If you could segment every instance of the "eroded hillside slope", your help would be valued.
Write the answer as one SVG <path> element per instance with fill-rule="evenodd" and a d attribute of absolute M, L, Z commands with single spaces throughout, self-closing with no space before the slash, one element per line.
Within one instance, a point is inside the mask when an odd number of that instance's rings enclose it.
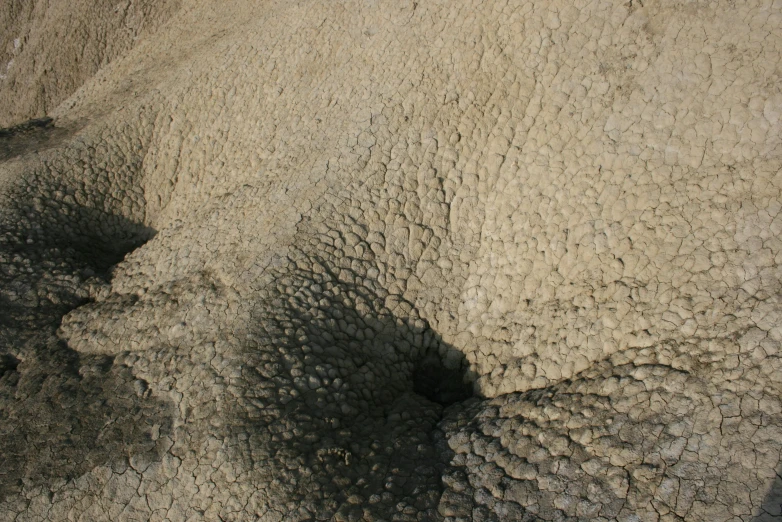
<path fill-rule="evenodd" d="M 110 1 L 72 0 L 65 2 L 22 0 L 4 0 L 0 6 L 0 126 L 10 126 L 31 118 L 41 118 L 52 110 L 104 66 L 132 48 L 140 37 L 151 33 L 168 19 L 180 6 L 181 0 L 124 0 Z"/>
<path fill-rule="evenodd" d="M 0 174 L 0 308 L 0 436 L 8 448 L 0 455 L 0 518 L 10 520 L 628 520 L 754 521 L 779 519 L 782 487 L 777 475 L 782 444 L 782 285 L 782 172 L 780 63 L 782 6 L 779 2 L 352 2 L 251 2 L 232 0 L 180 9 L 154 38 L 143 38 L 51 113 L 57 138 L 38 148 L 26 133 L 6 132 Z"/>

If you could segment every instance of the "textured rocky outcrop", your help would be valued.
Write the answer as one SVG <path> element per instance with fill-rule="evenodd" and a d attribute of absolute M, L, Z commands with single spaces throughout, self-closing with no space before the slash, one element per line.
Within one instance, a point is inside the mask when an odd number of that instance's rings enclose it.
<path fill-rule="evenodd" d="M 185 4 L 154 34 L 139 38 L 125 56 L 105 66 L 45 119 L 0 133 L 0 457 L 0 520 L 481 520 L 762 521 L 781 518 L 782 484 L 777 475 L 782 445 L 782 284 L 781 4 L 777 2 L 276 2 L 230 1 Z"/>

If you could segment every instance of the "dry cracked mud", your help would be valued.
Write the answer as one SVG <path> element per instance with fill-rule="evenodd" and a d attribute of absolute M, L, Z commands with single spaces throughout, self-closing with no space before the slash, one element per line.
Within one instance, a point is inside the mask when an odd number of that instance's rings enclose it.
<path fill-rule="evenodd" d="M 124 0 L 118 3 L 9 1 L 0 5 L 0 297 L 0 520 L 519 521 L 698 521 L 765 522 L 782 518 L 782 0 L 379 1 Z"/>

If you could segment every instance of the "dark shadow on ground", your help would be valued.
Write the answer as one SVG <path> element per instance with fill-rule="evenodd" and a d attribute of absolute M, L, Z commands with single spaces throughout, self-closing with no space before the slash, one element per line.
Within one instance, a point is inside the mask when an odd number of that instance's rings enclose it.
<path fill-rule="evenodd" d="M 313 519 L 360 519 L 365 516 L 391 520 L 438 520 L 437 506 L 443 490 L 441 475 L 448 462 L 441 457 L 436 432 L 446 406 L 472 396 L 472 380 L 463 354 L 443 341 L 427 322 L 420 318 L 410 304 L 401 301 L 392 311 L 387 304 L 394 300 L 356 271 L 336 266 L 314 253 L 300 253 L 300 259 L 293 254 L 269 275 L 268 290 L 258 304 L 252 321 L 258 328 L 247 336 L 249 342 L 233 356 L 242 367 L 242 388 L 249 397 L 238 401 L 237 408 L 224 423 L 237 431 L 226 436 L 242 441 L 252 455 L 242 454 L 242 442 L 230 444 L 237 449 L 236 462 L 255 462 L 259 488 L 283 488 L 279 496 L 306 508 Z M 274 482 L 267 487 L 264 476 L 275 476 Z M 349 499 L 365 498 L 360 506 Z"/>
<path fill-rule="evenodd" d="M 90 300 L 89 285 L 110 283 L 112 267 L 128 253 L 143 244 L 154 235 L 154 230 L 120 216 L 111 216 L 93 209 L 80 208 L 68 213 L 31 214 L 17 211 L 18 218 L 5 223 L 0 243 L 0 256 L 5 261 L 0 276 L 0 470 L 0 501 L 24 489 L 75 478 L 101 464 L 109 464 L 119 473 L 128 467 L 130 456 L 147 462 L 158 460 L 163 451 L 161 435 L 170 432 L 171 416 L 170 405 L 149 395 L 146 384 L 135 377 L 129 367 L 115 364 L 111 357 L 80 355 L 58 338 L 56 332 L 65 314 Z"/>
<path fill-rule="evenodd" d="M 128 254 L 155 236 L 156 230 L 121 216 L 111 215 L 96 209 L 81 207 L 70 210 L 68 214 L 47 206 L 45 213 L 31 213 L 24 208 L 16 209 L 15 229 L 8 228 L 0 239 L 0 256 L 6 261 L 4 270 L 0 271 L 0 352 L 8 345 L 21 340 L 20 336 L 59 326 L 61 318 L 71 310 L 86 303 L 90 299 L 89 286 L 110 284 L 112 268 Z"/>
<path fill-rule="evenodd" d="M 473 396 L 473 384 L 465 379 L 465 372 L 464 368 L 449 369 L 444 363 L 444 358 L 438 353 L 432 353 L 423 358 L 417 365 L 413 373 L 413 392 L 445 407 L 468 399 Z M 462 365 L 466 364 L 463 354 L 459 353 Z M 442 339 L 438 339 L 441 347 L 446 346 Z M 455 350 L 449 346 L 445 350 Z"/>
<path fill-rule="evenodd" d="M 759 514 L 753 518 L 753 522 L 769 522 L 782 520 L 782 463 L 777 469 L 777 473 L 765 497 L 763 502 L 759 508 Z"/>

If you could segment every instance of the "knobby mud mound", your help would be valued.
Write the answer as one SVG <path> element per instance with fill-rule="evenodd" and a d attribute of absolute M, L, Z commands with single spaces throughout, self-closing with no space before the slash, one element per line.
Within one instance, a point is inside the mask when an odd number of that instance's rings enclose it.
<path fill-rule="evenodd" d="M 779 5 L 773 3 L 403 2 L 230 2 L 187 4 L 153 38 L 141 37 L 124 57 L 107 65 L 46 119 L 0 130 L 0 424 L 6 448 L 0 457 L 0 520 L 556 520 L 773 520 L 781 518 L 778 475 L 782 429 L 780 240 L 782 185 Z"/>

